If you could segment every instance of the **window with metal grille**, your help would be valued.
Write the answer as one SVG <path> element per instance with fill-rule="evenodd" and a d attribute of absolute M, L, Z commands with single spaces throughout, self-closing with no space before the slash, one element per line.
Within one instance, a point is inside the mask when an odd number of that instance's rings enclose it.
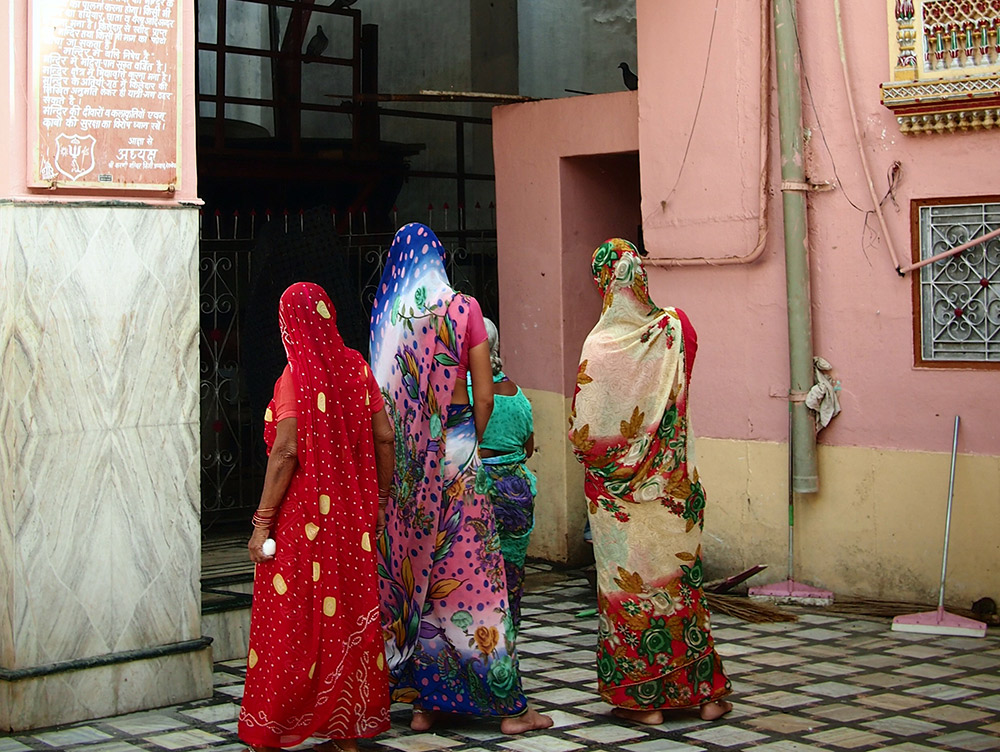
<path fill-rule="evenodd" d="M 913 275 L 915 323 L 915 360 L 917 365 L 927 367 L 1000 368 L 1000 237 L 977 244 L 958 254 L 926 265 Z M 991 196 L 988 200 L 972 202 L 968 198 L 915 201 L 913 205 L 914 223 L 914 261 L 927 259 L 1000 228 L 1000 198 Z"/>

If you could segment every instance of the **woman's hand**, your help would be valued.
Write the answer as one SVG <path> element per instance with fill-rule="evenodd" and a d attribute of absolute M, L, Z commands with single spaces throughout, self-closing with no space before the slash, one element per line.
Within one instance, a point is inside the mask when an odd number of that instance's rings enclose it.
<path fill-rule="evenodd" d="M 269 537 L 269 530 L 262 528 L 254 528 L 253 533 L 248 543 L 248 548 L 251 561 L 257 564 L 267 562 L 274 559 L 274 555 L 268 556 L 264 555 L 262 548 L 264 541 Z"/>
<path fill-rule="evenodd" d="M 375 530 L 376 537 L 381 536 L 386 527 L 386 508 L 379 504 Z"/>

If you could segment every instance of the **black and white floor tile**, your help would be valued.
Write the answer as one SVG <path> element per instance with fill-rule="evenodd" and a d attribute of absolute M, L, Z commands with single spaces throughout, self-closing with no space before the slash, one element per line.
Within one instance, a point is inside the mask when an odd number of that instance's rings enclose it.
<path fill-rule="evenodd" d="M 695 752 L 711 750 L 779 752 L 890 750 L 912 752 L 1000 750 L 1000 635 L 994 630 L 980 639 L 891 632 L 889 621 L 823 613 L 820 609 L 800 609 L 798 622 L 755 625 L 720 615 L 713 618 L 713 633 L 734 687 L 735 710 L 718 722 L 701 722 L 696 713 L 678 712 L 660 727 L 639 726 L 615 719 L 596 695 L 594 596 L 586 578 L 580 571 L 560 571 L 543 565 L 530 568 L 519 647 L 525 687 L 534 706 L 554 717 L 554 728 L 517 737 L 503 736 L 497 722 L 469 720 L 421 734 L 409 731 L 409 707 L 394 707 L 392 729 L 374 740 L 362 742 L 362 752 L 612 752 Z M 0 752 L 39 750 L 83 752 L 188 751 L 242 752 L 236 735 L 236 719 L 242 688 L 244 661 L 227 661 L 215 666 L 215 694 L 207 701 L 0 737 Z"/>

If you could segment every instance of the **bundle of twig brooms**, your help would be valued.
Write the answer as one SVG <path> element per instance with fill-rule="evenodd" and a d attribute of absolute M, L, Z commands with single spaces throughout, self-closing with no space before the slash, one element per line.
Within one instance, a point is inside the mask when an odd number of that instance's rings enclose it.
<path fill-rule="evenodd" d="M 794 614 L 769 604 L 753 601 L 746 597 L 735 595 L 705 591 L 709 611 L 713 614 L 722 614 L 751 623 L 759 624 L 764 623 L 797 621 L 798 617 Z"/>
<path fill-rule="evenodd" d="M 780 609 L 772 605 L 751 600 L 745 597 L 729 594 L 731 589 L 766 568 L 766 565 L 757 565 L 740 573 L 721 580 L 705 583 L 704 590 L 710 612 L 717 614 L 723 614 L 752 623 L 764 623 L 797 621 L 798 617 L 794 614 Z"/>

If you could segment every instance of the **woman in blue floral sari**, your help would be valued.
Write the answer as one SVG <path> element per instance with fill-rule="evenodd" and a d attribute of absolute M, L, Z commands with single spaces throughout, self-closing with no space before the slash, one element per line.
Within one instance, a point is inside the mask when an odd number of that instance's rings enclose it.
<path fill-rule="evenodd" d="M 441 243 L 428 227 L 412 223 L 398 230 L 376 293 L 371 330 L 371 363 L 396 431 L 396 471 L 393 496 L 388 503 L 386 532 L 378 541 L 380 588 L 392 700 L 414 704 L 412 730 L 427 730 L 448 714 L 501 717 L 501 731 L 510 734 L 551 726 L 552 720 L 529 708 L 521 686 L 501 550 L 492 505 L 474 488 L 479 462 L 476 445 L 488 423 L 493 404 L 488 344 L 479 306 L 474 298 L 454 292 L 446 276 Z M 467 373 L 471 374 L 475 405 L 471 407 L 465 386 Z"/>

